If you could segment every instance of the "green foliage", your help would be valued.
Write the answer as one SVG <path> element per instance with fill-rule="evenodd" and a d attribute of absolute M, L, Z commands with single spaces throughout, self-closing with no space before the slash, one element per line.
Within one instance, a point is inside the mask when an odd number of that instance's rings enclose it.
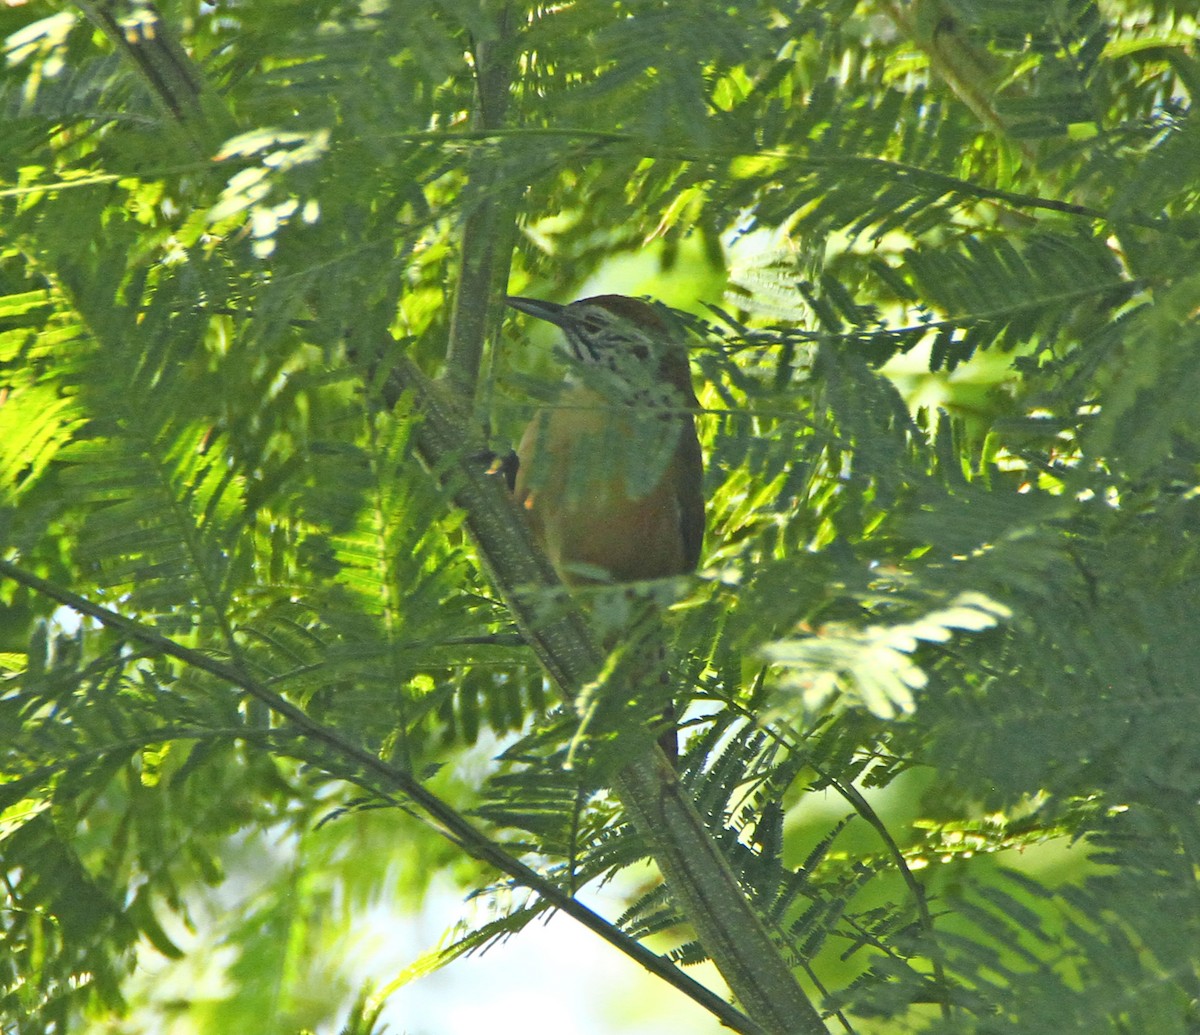
<path fill-rule="evenodd" d="M 514 225 L 513 290 L 567 298 L 620 254 L 651 248 L 677 273 L 689 249 L 729 268 L 729 291 L 681 319 L 696 358 L 709 507 L 705 562 L 693 581 L 593 592 L 594 613 L 628 617 L 668 605 L 670 671 L 689 707 L 680 776 L 754 906 L 831 1026 L 858 1032 L 1192 1032 L 1200 999 L 1197 645 L 1200 349 L 1200 132 L 1190 108 L 1199 85 L 1195 3 L 767 3 L 352 3 L 211 5 L 169 0 L 157 34 L 136 34 L 151 6 L 5 7 L 0 100 L 0 559 L 152 629 L 277 692 L 332 736 L 317 739 L 235 682 L 57 604 L 27 580 L 0 578 L 0 1022 L 12 1033 L 87 1031 L 127 1014 L 185 1013 L 210 1030 L 379 1030 L 382 1013 L 358 975 L 338 973 L 336 942 L 389 883 L 417 894 L 439 873 L 510 906 L 417 965 L 429 968 L 519 931 L 551 906 L 416 820 L 422 809 L 337 746 L 355 744 L 451 800 L 489 839 L 568 894 L 645 864 L 648 848 L 609 789 L 626 750 L 662 701 L 608 701 L 628 659 L 618 647 L 583 716 L 561 707 L 481 568 L 458 511 L 411 447 L 420 413 L 388 387 L 397 351 L 443 374 L 455 287 L 479 244 L 463 230 L 482 212 Z M 550 364 L 494 334 L 476 409 L 499 443 L 518 434 Z M 165 1003 L 136 982 L 146 963 L 195 959 L 215 931 L 235 950 L 222 995 Z M 665 888 L 653 883 L 612 924 L 684 965 L 705 956 Z M 301 845 L 234 921 L 211 906 L 248 865 L 238 845 Z M 512 75 L 501 125 L 480 123 L 489 103 L 489 61 Z M 189 116 L 154 69 L 180 64 L 200 99 Z M 900 363 L 936 389 L 939 408 L 900 395 Z M 1023 861 L 1068 843 L 1082 861 L 1053 871 Z M 498 743 L 481 774 L 466 748 Z M 498 297 L 467 298 L 499 324 Z"/>

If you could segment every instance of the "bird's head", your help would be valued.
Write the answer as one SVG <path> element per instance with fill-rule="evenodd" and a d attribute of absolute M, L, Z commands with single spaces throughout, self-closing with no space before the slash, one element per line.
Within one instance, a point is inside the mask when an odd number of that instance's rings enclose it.
<path fill-rule="evenodd" d="M 647 386 L 668 384 L 683 393 L 685 401 L 694 399 L 686 347 L 670 329 L 655 307 L 639 299 L 610 294 L 585 298 L 566 305 L 542 300 L 507 295 L 505 301 L 509 306 L 536 318 L 551 322 L 562 330 L 570 355 L 581 364 L 605 368 L 636 392 Z"/>

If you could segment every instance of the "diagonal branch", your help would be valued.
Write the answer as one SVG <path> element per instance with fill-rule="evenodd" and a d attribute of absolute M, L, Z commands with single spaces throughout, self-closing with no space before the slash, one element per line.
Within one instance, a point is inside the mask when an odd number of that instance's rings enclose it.
<path fill-rule="evenodd" d="M 436 831 L 471 856 L 510 876 L 513 880 L 537 893 L 545 902 L 573 918 L 651 972 L 665 980 L 720 1019 L 724 1025 L 745 1035 L 761 1035 L 762 1030 L 745 1016 L 666 959 L 655 954 L 498 845 L 451 806 L 422 785 L 411 774 L 388 763 L 335 730 L 313 719 L 308 713 L 234 665 L 185 646 L 132 619 L 98 605 L 0 558 L 0 574 L 121 634 L 153 651 L 205 672 L 240 689 L 286 720 L 295 733 L 325 748 L 352 766 L 357 775 L 351 779 L 400 808 L 413 804 Z M 180 736 L 196 736 L 198 731 L 179 730 Z M 245 728 L 240 735 L 250 736 L 254 731 Z"/>
<path fill-rule="evenodd" d="M 743 892 L 733 872 L 666 759 L 646 731 L 642 748 L 634 745 L 632 757 L 616 777 L 616 790 L 656 861 L 678 906 L 696 930 L 702 945 L 759 1029 L 772 1035 L 826 1035 L 826 1027 Z M 534 547 L 528 527 L 499 478 L 488 474 L 464 447 L 468 418 L 462 406 L 439 385 L 432 383 L 406 355 L 395 355 L 391 389 L 414 399 L 417 416 L 414 437 L 423 462 L 437 475 L 466 514 L 466 521 L 483 561 L 522 632 L 567 699 L 572 701 L 600 668 L 601 652 L 578 610 L 548 617 L 538 610 L 536 599 L 559 585 L 545 557 Z"/>
<path fill-rule="evenodd" d="M 998 79 L 997 63 L 991 56 L 967 40 L 943 0 L 887 0 L 882 5 L 884 12 L 898 29 L 916 46 L 924 52 L 933 71 L 986 128 L 1007 140 L 1013 140 L 1009 127 L 993 101 Z M 1015 140 L 1024 159 L 1033 167 L 1038 163 L 1036 153 L 1027 140 Z"/>
<path fill-rule="evenodd" d="M 174 122 L 185 131 L 200 154 L 208 157 L 222 140 L 236 132 L 234 121 L 223 100 L 210 85 L 150 0 L 141 0 L 134 6 L 115 0 L 75 0 L 75 4 L 94 25 L 98 27 L 135 66 L 152 94 Z"/>

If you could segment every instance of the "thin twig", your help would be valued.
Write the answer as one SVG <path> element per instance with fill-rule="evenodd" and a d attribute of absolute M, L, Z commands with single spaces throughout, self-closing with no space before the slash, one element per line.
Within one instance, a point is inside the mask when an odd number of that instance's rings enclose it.
<path fill-rule="evenodd" d="M 258 700 L 287 721 L 296 733 L 334 752 L 358 771 L 351 779 L 368 791 L 401 808 L 406 806 L 388 792 L 398 792 L 419 808 L 433 829 L 473 857 L 492 866 L 534 892 L 718 1017 L 725 1025 L 746 1035 L 762 1035 L 762 1028 L 665 959 L 647 949 L 495 843 L 446 802 L 428 790 L 410 774 L 395 767 L 333 729 L 318 722 L 305 711 L 233 665 L 183 645 L 130 618 L 103 607 L 35 575 L 1 558 L 0 574 L 155 651 L 222 680 Z M 250 739 L 263 733 L 248 726 L 241 735 Z M 374 776 L 384 789 L 369 780 Z"/>

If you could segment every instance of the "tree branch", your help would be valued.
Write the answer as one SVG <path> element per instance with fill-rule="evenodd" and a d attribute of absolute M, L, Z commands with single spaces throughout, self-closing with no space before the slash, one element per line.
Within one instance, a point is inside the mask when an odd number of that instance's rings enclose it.
<path fill-rule="evenodd" d="M 498 314 L 497 300 L 505 293 L 514 234 L 513 206 L 506 201 L 512 188 L 502 189 L 502 169 L 486 148 L 473 154 L 468 165 L 468 179 L 464 194 L 471 206 L 464 220 L 460 242 L 460 271 L 452 310 L 445 376 L 462 399 L 474 400 L 485 342 Z M 511 11 L 506 4 L 496 18 L 494 37 L 477 39 L 474 48 L 477 102 L 473 129 L 486 135 L 503 128 L 508 104 L 512 62 L 509 51 Z"/>
<path fill-rule="evenodd" d="M 826 1027 L 774 943 L 666 759 L 647 731 L 642 745 L 616 777 L 616 789 L 660 869 L 677 905 L 696 929 L 700 942 L 750 1016 L 770 1035 L 826 1035 Z M 484 563 L 518 625 L 567 700 L 572 701 L 600 669 L 602 655 L 585 620 L 575 607 L 548 617 L 536 603 L 551 589 L 562 590 L 546 558 L 535 548 L 527 526 L 500 479 L 488 474 L 464 446 L 469 419 L 460 405 L 440 386 L 432 383 L 406 355 L 395 356 L 392 387 L 414 399 L 419 420 L 413 434 L 424 463 L 436 474 L 466 513 L 466 521 Z"/>

